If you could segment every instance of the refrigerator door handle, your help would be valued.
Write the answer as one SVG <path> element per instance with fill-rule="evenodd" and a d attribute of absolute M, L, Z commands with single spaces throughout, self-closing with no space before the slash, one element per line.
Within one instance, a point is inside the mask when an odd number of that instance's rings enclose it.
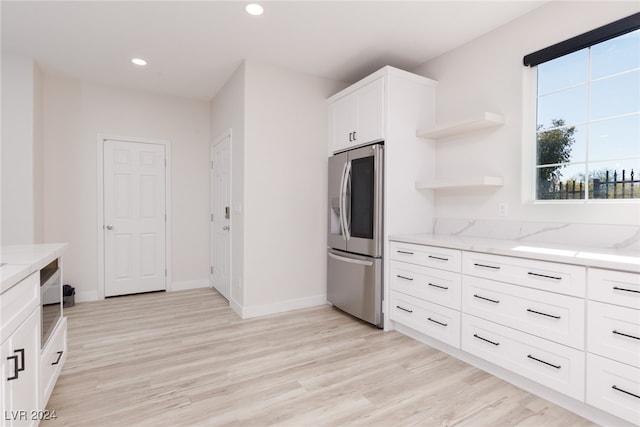
<path fill-rule="evenodd" d="M 342 189 L 341 198 L 342 203 L 341 216 L 343 218 L 344 236 L 347 241 L 351 238 L 350 231 L 350 227 L 349 220 L 347 217 L 347 198 L 347 188 L 349 187 L 351 178 L 351 167 L 352 169 L 351 161 L 348 161 L 345 166 L 345 171 L 343 177 Z"/>
<path fill-rule="evenodd" d="M 345 216 L 344 217 L 345 205 L 345 188 L 346 174 L 348 163 L 349 162 L 345 162 L 343 168 L 341 178 L 340 186 L 339 207 L 341 233 L 344 240 L 347 240 L 346 236 Z"/>
<path fill-rule="evenodd" d="M 359 265 L 370 266 L 374 265 L 372 261 L 367 261 L 349 258 L 337 255 L 333 253 L 329 252 L 328 255 L 330 257 L 340 261 Z"/>

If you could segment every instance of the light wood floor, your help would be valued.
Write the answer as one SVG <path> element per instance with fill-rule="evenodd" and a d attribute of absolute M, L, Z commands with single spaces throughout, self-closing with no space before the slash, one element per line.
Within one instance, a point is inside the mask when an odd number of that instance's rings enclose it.
<path fill-rule="evenodd" d="M 395 332 L 384 333 L 326 306 L 241 321 L 214 290 L 201 289 L 191 291 L 138 295 L 80 304 L 65 310 L 68 320 L 68 359 L 47 406 L 59 416 L 56 420 L 42 422 L 40 426 L 263 426 L 268 425 L 301 426 L 588 426 L 592 423 L 449 356 Z"/>

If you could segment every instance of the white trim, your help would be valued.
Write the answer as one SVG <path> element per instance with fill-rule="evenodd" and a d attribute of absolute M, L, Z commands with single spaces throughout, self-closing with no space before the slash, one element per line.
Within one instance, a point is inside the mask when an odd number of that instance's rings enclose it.
<path fill-rule="evenodd" d="M 104 297 L 100 298 L 98 296 L 98 291 L 96 290 L 94 291 L 78 291 L 75 293 L 74 300 L 75 303 L 82 302 L 87 302 L 96 301 L 102 299 L 104 299 Z"/>
<path fill-rule="evenodd" d="M 223 141 L 224 139 L 229 138 L 229 162 L 228 166 L 229 170 L 229 206 L 230 210 L 229 227 L 229 295 L 230 301 L 233 300 L 233 234 L 234 230 L 233 217 L 233 179 L 232 174 L 233 148 L 232 127 L 227 129 L 210 143 L 210 163 L 212 160 L 214 147 Z M 213 274 L 211 274 L 211 269 L 213 265 L 213 243 L 212 239 L 213 233 L 213 224 L 210 220 L 209 225 L 209 248 L 210 254 L 209 258 L 210 262 L 209 277 L 209 287 L 214 288 L 213 283 Z M 209 190 L 210 202 L 210 215 L 213 215 L 213 170 L 211 164 L 209 168 L 210 176 L 210 186 Z"/>
<path fill-rule="evenodd" d="M 171 285 L 170 290 L 168 287 L 167 292 L 173 292 L 187 290 L 205 288 L 209 288 L 210 286 L 208 279 L 201 279 L 199 280 L 194 280 L 174 282 Z"/>
<path fill-rule="evenodd" d="M 240 315 L 241 319 L 245 319 L 279 313 L 280 313 L 327 304 L 326 294 L 289 300 L 270 304 L 251 306 L 241 306 L 234 302 L 234 306 L 230 304 L 233 310 Z"/>
<path fill-rule="evenodd" d="M 522 127 L 521 131 L 522 135 L 522 149 L 521 156 L 522 160 L 521 169 L 521 202 L 524 204 L 531 204 L 536 201 L 536 140 L 535 136 L 536 120 L 536 111 L 537 67 L 526 67 L 523 69 L 522 118 Z"/>
<path fill-rule="evenodd" d="M 167 275 L 165 281 L 166 291 L 172 291 L 172 267 L 171 250 L 172 246 L 171 207 L 171 141 L 138 137 L 132 137 L 109 134 L 103 134 L 99 133 L 97 136 L 96 164 L 97 178 L 97 186 L 96 190 L 97 198 L 97 221 L 96 225 L 97 241 L 97 288 L 95 300 L 100 300 L 105 298 L 104 262 L 104 234 L 103 230 L 104 220 L 104 141 L 111 140 L 138 143 L 157 144 L 165 146 L 165 158 L 166 162 L 165 177 L 165 212 L 167 216 L 166 224 L 165 249 L 165 255 Z M 81 294 L 84 298 L 86 294 L 87 299 L 79 299 L 82 301 L 91 301 L 90 297 L 93 292 L 85 292 Z"/>

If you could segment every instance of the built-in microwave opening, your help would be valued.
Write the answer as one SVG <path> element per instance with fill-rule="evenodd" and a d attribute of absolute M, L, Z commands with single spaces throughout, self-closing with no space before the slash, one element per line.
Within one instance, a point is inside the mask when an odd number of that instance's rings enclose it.
<path fill-rule="evenodd" d="M 41 308 L 41 332 L 42 336 L 41 345 L 43 349 L 46 343 L 62 316 L 62 287 L 61 272 L 58 263 L 58 259 L 56 259 L 40 270 L 40 286 Z"/>

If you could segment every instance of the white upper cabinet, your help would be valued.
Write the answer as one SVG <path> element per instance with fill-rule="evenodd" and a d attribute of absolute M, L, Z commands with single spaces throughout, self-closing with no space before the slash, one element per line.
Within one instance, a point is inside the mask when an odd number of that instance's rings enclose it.
<path fill-rule="evenodd" d="M 330 123 L 331 151 L 335 153 L 353 147 L 384 139 L 384 78 L 379 78 L 332 102 L 330 106 Z"/>

